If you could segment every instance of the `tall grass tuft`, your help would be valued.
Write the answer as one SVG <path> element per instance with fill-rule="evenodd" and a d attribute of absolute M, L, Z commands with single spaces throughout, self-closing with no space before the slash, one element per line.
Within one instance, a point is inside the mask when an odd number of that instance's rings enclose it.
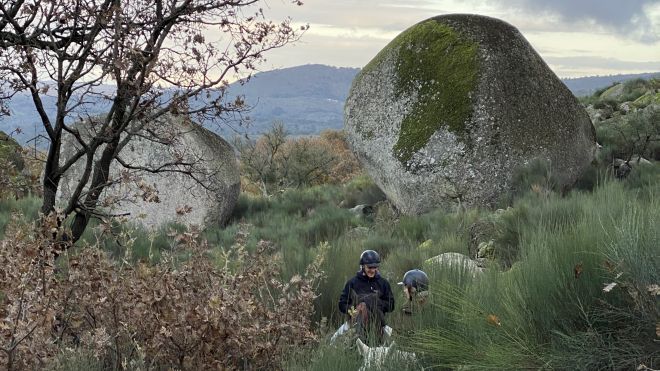
<path fill-rule="evenodd" d="M 431 312 L 438 322 L 428 321 L 423 328 L 415 331 L 406 340 L 407 344 L 420 350 L 430 364 L 448 367 L 467 366 L 477 368 L 635 369 L 642 364 L 655 369 L 660 365 L 660 356 L 655 333 L 660 314 L 660 309 L 656 294 L 649 291 L 660 279 L 660 257 L 658 253 L 660 206 L 656 193 L 641 202 L 636 191 L 628 191 L 621 183 L 609 183 L 596 190 L 593 195 L 576 194 L 564 199 L 554 198 L 544 199 L 528 210 L 528 219 L 519 225 L 519 260 L 509 270 L 501 272 L 492 269 L 480 279 L 458 282 L 446 276 L 440 281 L 433 279 L 433 304 Z M 532 199 L 522 199 L 516 207 L 531 206 Z"/>
<path fill-rule="evenodd" d="M 327 342 L 323 342 L 316 347 L 304 350 L 292 356 L 285 368 L 291 371 L 325 371 L 348 370 L 357 370 L 362 364 L 362 359 L 359 353 L 355 347 L 347 347 L 342 345 L 332 344 Z"/>
<path fill-rule="evenodd" d="M 318 246 L 325 242 L 333 244 L 338 238 L 351 229 L 361 226 L 366 222 L 358 218 L 348 210 L 336 207 L 344 196 L 342 186 L 325 185 L 301 189 L 291 189 L 268 198 L 248 196 L 241 196 L 229 225 L 223 228 L 215 227 L 207 228 L 203 236 L 213 245 L 223 248 L 230 246 L 239 230 L 238 223 L 248 224 L 250 232 L 247 243 L 248 248 L 255 246 L 259 240 L 267 240 L 274 243 L 282 257 L 282 274 L 286 277 L 291 277 L 302 272 L 319 253 Z"/>
<path fill-rule="evenodd" d="M 10 199 L 0 199 L 0 239 L 4 237 L 5 229 L 9 222 L 10 222 L 12 213 L 19 213 L 22 217 L 24 221 L 29 222 L 33 221 L 37 219 L 42 200 L 39 198 L 32 196 L 27 197 L 16 200 L 12 198 Z"/>

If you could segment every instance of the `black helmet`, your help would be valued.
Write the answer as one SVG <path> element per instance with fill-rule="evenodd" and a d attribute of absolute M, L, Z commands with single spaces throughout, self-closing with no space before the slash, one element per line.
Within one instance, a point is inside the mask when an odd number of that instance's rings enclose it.
<path fill-rule="evenodd" d="M 405 273 L 402 282 L 398 283 L 407 287 L 414 287 L 418 291 L 424 291 L 428 290 L 429 282 L 428 277 L 426 273 L 418 269 L 413 269 L 415 270 L 410 270 Z"/>
<path fill-rule="evenodd" d="M 361 253 L 359 265 L 374 266 L 379 266 L 380 262 L 380 257 L 378 253 L 376 251 L 372 250 L 365 250 L 362 254 Z"/>

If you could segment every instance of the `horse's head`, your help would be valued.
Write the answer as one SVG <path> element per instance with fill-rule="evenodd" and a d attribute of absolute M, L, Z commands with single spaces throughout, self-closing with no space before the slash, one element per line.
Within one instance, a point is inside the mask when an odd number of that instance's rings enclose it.
<path fill-rule="evenodd" d="M 363 371 L 382 368 L 386 363 L 388 358 L 402 360 L 412 363 L 417 363 L 417 358 L 414 353 L 406 352 L 400 350 L 392 349 L 393 343 L 389 346 L 385 347 L 386 346 L 370 347 L 365 344 L 358 338 L 356 341 L 358 348 L 364 359 L 364 362 L 359 371 Z"/>
<path fill-rule="evenodd" d="M 364 358 L 363 366 L 358 371 L 363 371 L 368 370 L 374 368 L 378 368 L 382 367 L 391 347 L 391 345 L 387 347 L 382 346 L 374 347 L 370 347 L 363 343 L 359 338 L 355 341 L 357 342 L 358 349 Z"/>

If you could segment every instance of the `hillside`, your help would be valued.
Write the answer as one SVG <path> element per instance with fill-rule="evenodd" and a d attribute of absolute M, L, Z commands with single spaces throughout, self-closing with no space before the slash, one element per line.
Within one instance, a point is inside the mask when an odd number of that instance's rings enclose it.
<path fill-rule="evenodd" d="M 566 86 L 572 91 L 574 95 L 578 97 L 590 95 L 597 91 L 599 89 L 612 85 L 612 84 L 640 78 L 643 79 L 648 80 L 654 77 L 660 77 L 660 72 L 653 73 L 633 74 L 625 74 L 602 76 L 594 76 L 574 78 L 562 79 Z"/>
<path fill-rule="evenodd" d="M 247 132 L 254 134 L 259 134 L 268 130 L 274 121 L 282 121 L 291 134 L 296 135 L 318 134 L 325 129 L 341 129 L 343 125 L 343 104 L 348 94 L 352 80 L 360 69 L 354 68 L 341 68 L 322 65 L 305 65 L 296 67 L 258 73 L 246 85 L 232 84 L 229 91 L 231 96 L 241 95 L 245 96 L 247 102 L 254 107 L 250 115 L 251 122 Z M 232 132 L 222 132 L 224 136 Z"/>
<path fill-rule="evenodd" d="M 254 108 L 249 115 L 249 126 L 236 128 L 239 133 L 260 134 L 268 130 L 274 121 L 282 121 L 291 135 L 304 135 L 317 134 L 326 129 L 341 129 L 343 125 L 343 103 L 347 96 L 354 76 L 360 71 L 356 68 L 344 68 L 315 64 L 305 65 L 258 73 L 246 84 L 234 83 L 229 87 L 229 97 L 244 96 L 247 103 Z M 32 106 L 29 96 L 24 94 L 17 94 L 10 104 L 12 116 L 0 118 L 0 130 L 9 133 L 19 126 L 23 132 L 14 137 L 22 144 L 42 132 L 38 117 Z M 588 95 L 601 88 L 607 87 L 613 83 L 639 78 L 648 79 L 654 76 L 660 76 L 660 73 L 644 73 L 646 74 L 583 77 L 563 80 L 570 90 L 577 96 Z M 223 137 L 233 137 L 237 132 L 227 127 L 218 131 Z M 46 101 L 46 108 L 52 115 L 54 107 L 54 101 Z M 103 113 L 100 105 L 99 111 L 94 113 Z"/>

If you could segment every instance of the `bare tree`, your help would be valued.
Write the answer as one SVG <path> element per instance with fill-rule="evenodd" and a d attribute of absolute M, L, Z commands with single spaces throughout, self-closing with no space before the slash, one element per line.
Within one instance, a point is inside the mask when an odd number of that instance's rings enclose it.
<path fill-rule="evenodd" d="M 129 165 L 120 156 L 122 149 L 134 138 L 139 137 L 164 143 L 172 138 L 162 138 L 159 132 L 144 126 L 169 113 L 190 115 L 219 123 L 234 113 L 239 113 L 246 108 L 240 99 L 229 103 L 225 94 L 229 78 L 236 75 L 249 76 L 265 53 L 296 40 L 304 28 L 295 30 L 288 19 L 280 23 L 268 21 L 259 6 L 264 0 L 10 0 L 0 2 L 0 107 L 0 113 L 7 113 L 6 106 L 1 103 L 21 92 L 29 93 L 50 141 L 43 181 L 43 214 L 54 211 L 56 194 L 63 174 L 77 161 L 85 161 L 85 169 L 63 213 L 73 215 L 72 238 L 78 239 L 97 210 L 100 193 L 110 184 L 109 169 L 113 162 Z M 61 158 L 62 139 L 65 132 L 75 137 L 81 149 L 65 161 Z M 179 161 L 157 169 L 142 169 L 149 171 L 174 171 L 192 174 L 191 164 Z M 91 109 L 93 105 L 107 107 L 107 115 L 92 119 Z M 55 115 L 49 115 L 45 101 L 48 96 L 56 101 Z M 91 122 L 96 122 L 92 131 L 80 129 Z M 211 39 L 210 35 L 214 33 L 221 36 Z"/>
<path fill-rule="evenodd" d="M 235 147 L 239 150 L 242 173 L 249 181 L 258 185 L 263 195 L 268 196 L 276 189 L 294 188 L 331 182 L 332 170 L 341 159 L 333 145 L 337 144 L 335 139 L 329 136 L 290 138 L 287 133 L 282 122 L 274 122 L 270 130 L 254 141 L 249 138 L 236 138 Z"/>
<path fill-rule="evenodd" d="M 248 138 L 235 138 L 234 145 L 237 149 L 240 155 L 241 165 L 243 172 L 251 181 L 258 184 L 264 196 L 268 196 L 270 191 L 270 186 L 278 181 L 279 177 L 281 161 L 278 160 L 281 156 L 282 148 L 286 143 L 288 134 L 284 128 L 284 124 L 280 121 L 275 121 L 272 125 L 271 129 L 256 140 Z"/>

